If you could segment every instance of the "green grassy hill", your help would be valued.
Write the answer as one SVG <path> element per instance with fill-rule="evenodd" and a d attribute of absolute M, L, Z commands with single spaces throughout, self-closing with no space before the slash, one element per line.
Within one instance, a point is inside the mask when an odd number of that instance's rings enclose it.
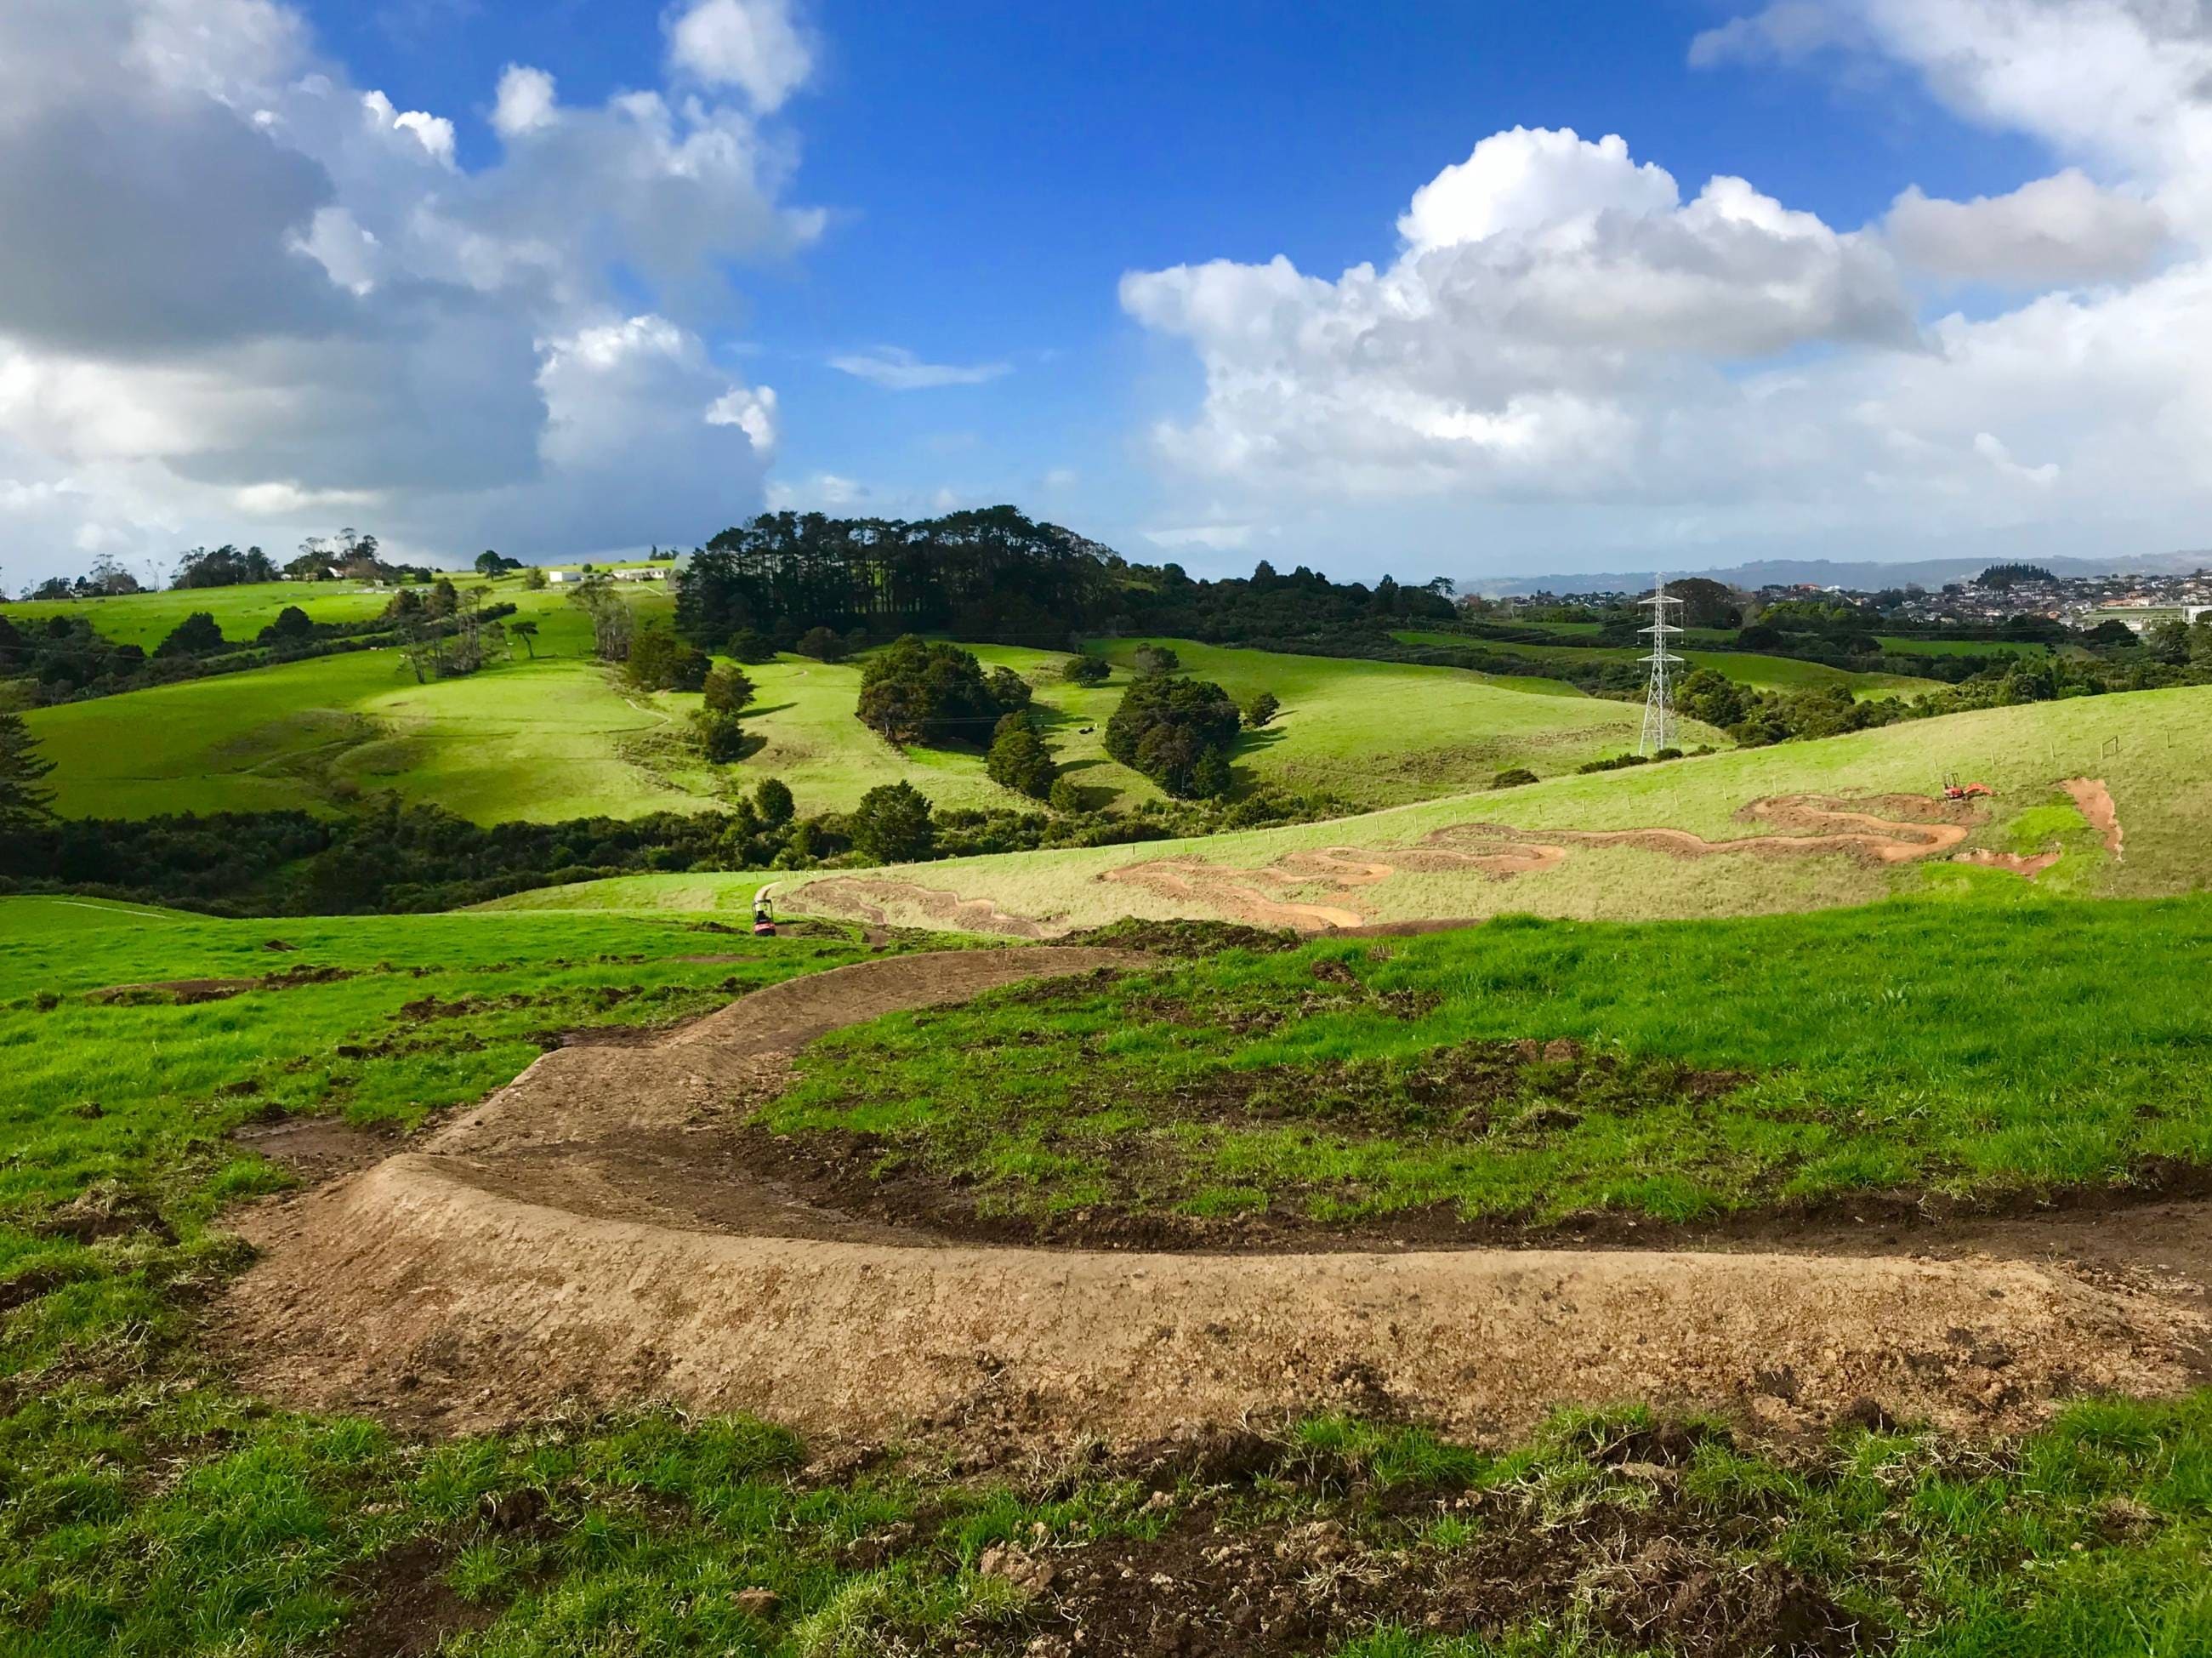
<path fill-rule="evenodd" d="M 978 750 L 895 749 L 854 718 L 862 667 L 790 656 L 746 668 L 758 692 L 744 720 L 757 746 L 735 766 L 708 766 L 684 739 L 696 694 L 639 694 L 590 657 L 588 621 L 556 590 L 527 591 L 512 576 L 484 586 L 539 626 L 535 654 L 465 679 L 421 686 L 394 649 L 348 653 L 33 711 L 29 722 L 58 768 L 52 782 L 66 815 L 137 817 L 187 811 L 337 808 L 380 790 L 446 808 L 480 822 L 708 809 L 770 776 L 784 779 L 806 813 L 850 809 L 870 787 L 907 780 L 943 808 L 1011 808 L 1028 803 L 988 780 Z M 1267 688 L 1285 704 L 1273 727 L 1246 737 L 1237 760 L 1242 780 L 1326 792 L 1364 808 L 1401 804 L 1464 789 L 1512 765 L 1552 775 L 1630 746 L 1638 710 L 1543 680 L 1497 679 L 1454 669 L 1283 655 L 1175 642 L 1187 670 L 1218 680 L 1240 698 Z M 1009 667 L 1035 684 L 1048 741 L 1093 807 L 1129 808 L 1159 795 L 1152 783 L 1105 756 L 1103 729 L 1125 689 L 1137 641 L 1114 641 L 1106 652 L 1121 670 L 1104 686 L 1083 689 L 1063 681 L 1066 653 L 991 645 L 972 647 L 987 665 Z M 380 606 L 383 597 L 289 584 L 183 595 L 208 605 L 228 635 L 244 639 L 283 601 Z M 92 611 L 99 626 L 156 641 L 180 615 L 166 593 L 102 602 Z M 672 602 L 665 590 L 642 588 L 628 595 L 643 620 L 666 620 Z"/>
<path fill-rule="evenodd" d="M 1313 905 L 1369 923 L 1526 911 L 1601 919 L 1778 912 L 1870 901 L 1897 892 L 1928 890 L 2003 897 L 2029 890 L 2021 875 L 1954 862 L 1953 854 L 2063 855 L 2037 878 L 2039 891 L 2142 898 L 2204 890 L 2212 874 L 2212 686 L 1988 710 L 1811 742 L 1723 753 L 1623 771 L 1561 777 L 1514 790 L 1441 800 L 1367 816 L 1190 841 L 976 858 L 846 876 L 819 873 L 782 889 L 787 906 L 918 922 L 933 911 L 901 897 L 899 885 L 988 902 L 1053 930 L 1093 925 L 1125 915 L 1291 920 L 1279 906 Z M 1671 829 L 1716 842 L 1807 830 L 1744 818 L 1753 802 L 1799 795 L 1854 798 L 1884 821 L 1913 814 L 1873 796 L 1933 796 L 1948 772 L 1993 785 L 1997 795 L 1960 814 L 1962 841 L 1887 864 L 1848 850 L 1691 856 L 1650 844 L 1577 842 L 1576 833 Z M 2077 777 L 2106 783 L 2125 841 L 2118 858 L 2057 784 Z M 1505 874 L 1468 862 L 1478 855 L 1527 858 L 1551 831 L 1564 855 L 1549 867 Z M 1364 876 L 1330 848 L 1352 848 L 1392 873 Z M 680 877 L 686 905 L 701 905 L 702 877 Z M 567 890 L 568 903 L 595 902 L 586 887 Z M 1133 876 L 1132 866 L 1181 866 Z M 657 890 L 642 885 L 625 895 L 641 900 Z"/>

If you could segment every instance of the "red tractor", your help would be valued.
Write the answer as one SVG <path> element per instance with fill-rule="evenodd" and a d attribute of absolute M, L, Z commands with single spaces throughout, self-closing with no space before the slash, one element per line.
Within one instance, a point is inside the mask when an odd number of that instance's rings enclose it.
<path fill-rule="evenodd" d="M 1942 785 L 1942 797 L 1948 802 L 1964 801 L 1979 797 L 1993 797 L 1996 791 L 1984 783 L 1978 782 L 1961 783 L 1954 774 L 1945 776 Z"/>

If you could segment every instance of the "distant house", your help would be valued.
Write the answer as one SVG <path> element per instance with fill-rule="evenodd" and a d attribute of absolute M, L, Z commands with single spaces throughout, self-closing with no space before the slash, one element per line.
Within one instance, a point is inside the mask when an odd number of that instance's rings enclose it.
<path fill-rule="evenodd" d="M 648 566 L 636 569 L 618 569 L 611 573 L 617 581 L 637 582 L 666 581 L 669 573 L 666 568 Z"/>
<path fill-rule="evenodd" d="M 579 583 L 583 580 L 581 571 L 556 569 L 546 572 L 546 578 L 549 585 L 568 585 Z"/>

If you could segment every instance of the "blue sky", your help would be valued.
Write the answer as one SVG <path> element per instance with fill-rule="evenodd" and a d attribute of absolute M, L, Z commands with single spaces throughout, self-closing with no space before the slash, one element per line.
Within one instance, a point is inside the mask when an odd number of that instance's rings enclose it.
<path fill-rule="evenodd" d="M 2126 407 L 2112 386 L 2052 387 L 2051 407 L 2024 410 L 2004 377 L 2039 306 L 2106 307 L 2189 268 L 2191 216 L 2172 156 L 2099 129 L 2094 107 L 2042 118 L 2009 89 L 2036 53 L 2083 50 L 2045 23 L 2094 25 L 2092 51 L 2173 54 L 2148 6 L 2125 0 L 1815 0 L 1462 4 L 856 4 L 854 0 L 723 0 L 725 21 L 793 30 L 794 67 L 771 88 L 684 61 L 678 28 L 705 0 L 85 0 L 129 40 L 176 19 L 273 43 L 192 74 L 325 172 L 340 242 L 358 237 L 379 263 L 357 277 L 318 224 L 315 256 L 357 303 L 354 326 L 436 356 L 398 277 L 441 285 L 442 331 L 483 303 L 528 323 L 527 338 L 468 333 L 483 404 L 440 450 L 512 421 L 486 453 L 537 447 L 538 460 L 450 468 L 332 430 L 325 448 L 252 431 L 204 443 L 72 404 L 65 436 L 0 409 L 0 497 L 23 514 L 7 572 L 195 540 L 281 539 L 331 515 L 358 516 L 432 552 L 497 538 L 527 553 L 610 539 L 693 541 L 766 502 L 898 515 L 1010 499 L 1145 556 L 1214 570 L 1306 558 L 1358 576 L 1583 568 L 1790 554 L 1911 557 L 1948 549 L 2151 552 L 2188 534 L 2202 506 L 2191 486 L 2147 499 L 2110 454 L 2116 421 L 2165 423 L 2177 454 L 2198 431 L 2171 393 Z M 642 212 L 610 241 L 562 247 L 559 180 L 494 119 L 503 76 L 520 64 L 551 76 L 570 163 L 600 143 L 618 195 L 629 139 L 585 128 L 626 93 L 657 93 L 686 131 L 685 100 L 759 149 L 706 209 L 751 230 L 666 229 Z M 13 326 L 0 274 L 0 385 L 11 339 L 34 381 L 129 397 L 146 358 L 41 311 Z M 432 176 L 363 152 L 329 111 L 381 94 L 380 142 L 447 125 Z M 1443 232 L 1415 247 L 1399 222 L 1419 192 L 1498 134 Z M 255 396 L 299 399 L 242 325 L 191 343 L 196 368 L 234 350 Z M 51 47 L 88 11 L 27 0 L 13 45 Z M 742 450 L 627 414 L 688 399 Z M 410 369 L 358 416 L 404 424 L 424 375 Z M 2193 131 L 2195 85 L 2180 72 L 2149 118 Z M 497 275 L 454 274 L 462 238 L 503 248 Z M 1754 204 L 1698 206 L 1715 177 L 1746 180 Z M 1382 293 L 1337 282 L 1362 260 L 1381 268 Z M 576 185 L 576 223 L 620 210 Z M 1516 128 L 1575 131 L 1579 147 L 1511 137 Z M 1886 216 L 1908 189 L 1934 204 L 1910 222 Z M 2151 322 L 2100 313 L 2068 320 L 2079 332 Z M 1501 178 L 1526 184 L 1510 212 L 1485 204 Z M 336 82 L 327 110 L 308 109 L 297 88 Z M 858 357 L 890 365 L 873 379 L 839 369 Z M 451 220 L 422 251 L 424 209 Z M 1680 290 L 1625 333 L 1618 319 Z M 1188 283 L 1160 273 L 1226 261 Z"/>

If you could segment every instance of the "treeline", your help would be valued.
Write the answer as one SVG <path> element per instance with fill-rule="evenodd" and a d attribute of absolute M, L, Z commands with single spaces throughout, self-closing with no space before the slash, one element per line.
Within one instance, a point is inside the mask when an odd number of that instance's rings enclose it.
<path fill-rule="evenodd" d="M 0 892 L 70 891 L 238 916 L 420 912 L 452 909 L 536 888 L 641 872 L 836 869 L 1010 851 L 1134 843 L 1335 815 L 1345 808 L 1334 801 L 1256 793 L 1234 803 L 1146 802 L 1129 814 L 939 809 L 905 783 L 872 789 L 853 811 L 799 816 L 788 788 L 773 777 L 720 813 L 480 826 L 435 807 L 404 805 L 389 795 L 347 817 L 328 819 L 298 811 L 180 815 L 138 820 L 50 819 L 0 827 Z"/>
<path fill-rule="evenodd" d="M 696 552 L 678 579 L 676 630 L 700 648 L 720 652 L 746 634 L 788 649 L 811 631 L 878 639 L 908 633 L 943 632 L 973 640 L 1064 646 L 1079 635 L 1164 633 L 1220 643 L 1267 631 L 1451 619 L 1447 582 L 1406 588 L 1386 576 L 1374 586 L 1335 583 L 1303 566 L 1285 576 L 1263 561 L 1250 577 L 1197 582 L 1174 563 L 1156 569 L 1132 564 L 1109 548 L 1057 526 L 1036 522 L 1009 505 L 917 521 L 830 519 L 821 515 L 772 514 L 723 532 Z"/>
<path fill-rule="evenodd" d="M 2057 655 L 2010 658 L 2006 665 L 1925 697 L 1856 698 L 1843 686 L 1792 692 L 1760 691 L 1732 681 L 1709 669 L 1698 669 L 1683 682 L 1677 700 L 1681 713 L 1724 730 L 1741 745 L 1757 746 L 1829 736 L 1954 713 L 2089 696 L 2212 683 L 2212 629 L 2207 629 L 2208 648 L 2202 656 L 2177 662 L 2160 661 L 2142 652 L 2125 664 Z"/>

